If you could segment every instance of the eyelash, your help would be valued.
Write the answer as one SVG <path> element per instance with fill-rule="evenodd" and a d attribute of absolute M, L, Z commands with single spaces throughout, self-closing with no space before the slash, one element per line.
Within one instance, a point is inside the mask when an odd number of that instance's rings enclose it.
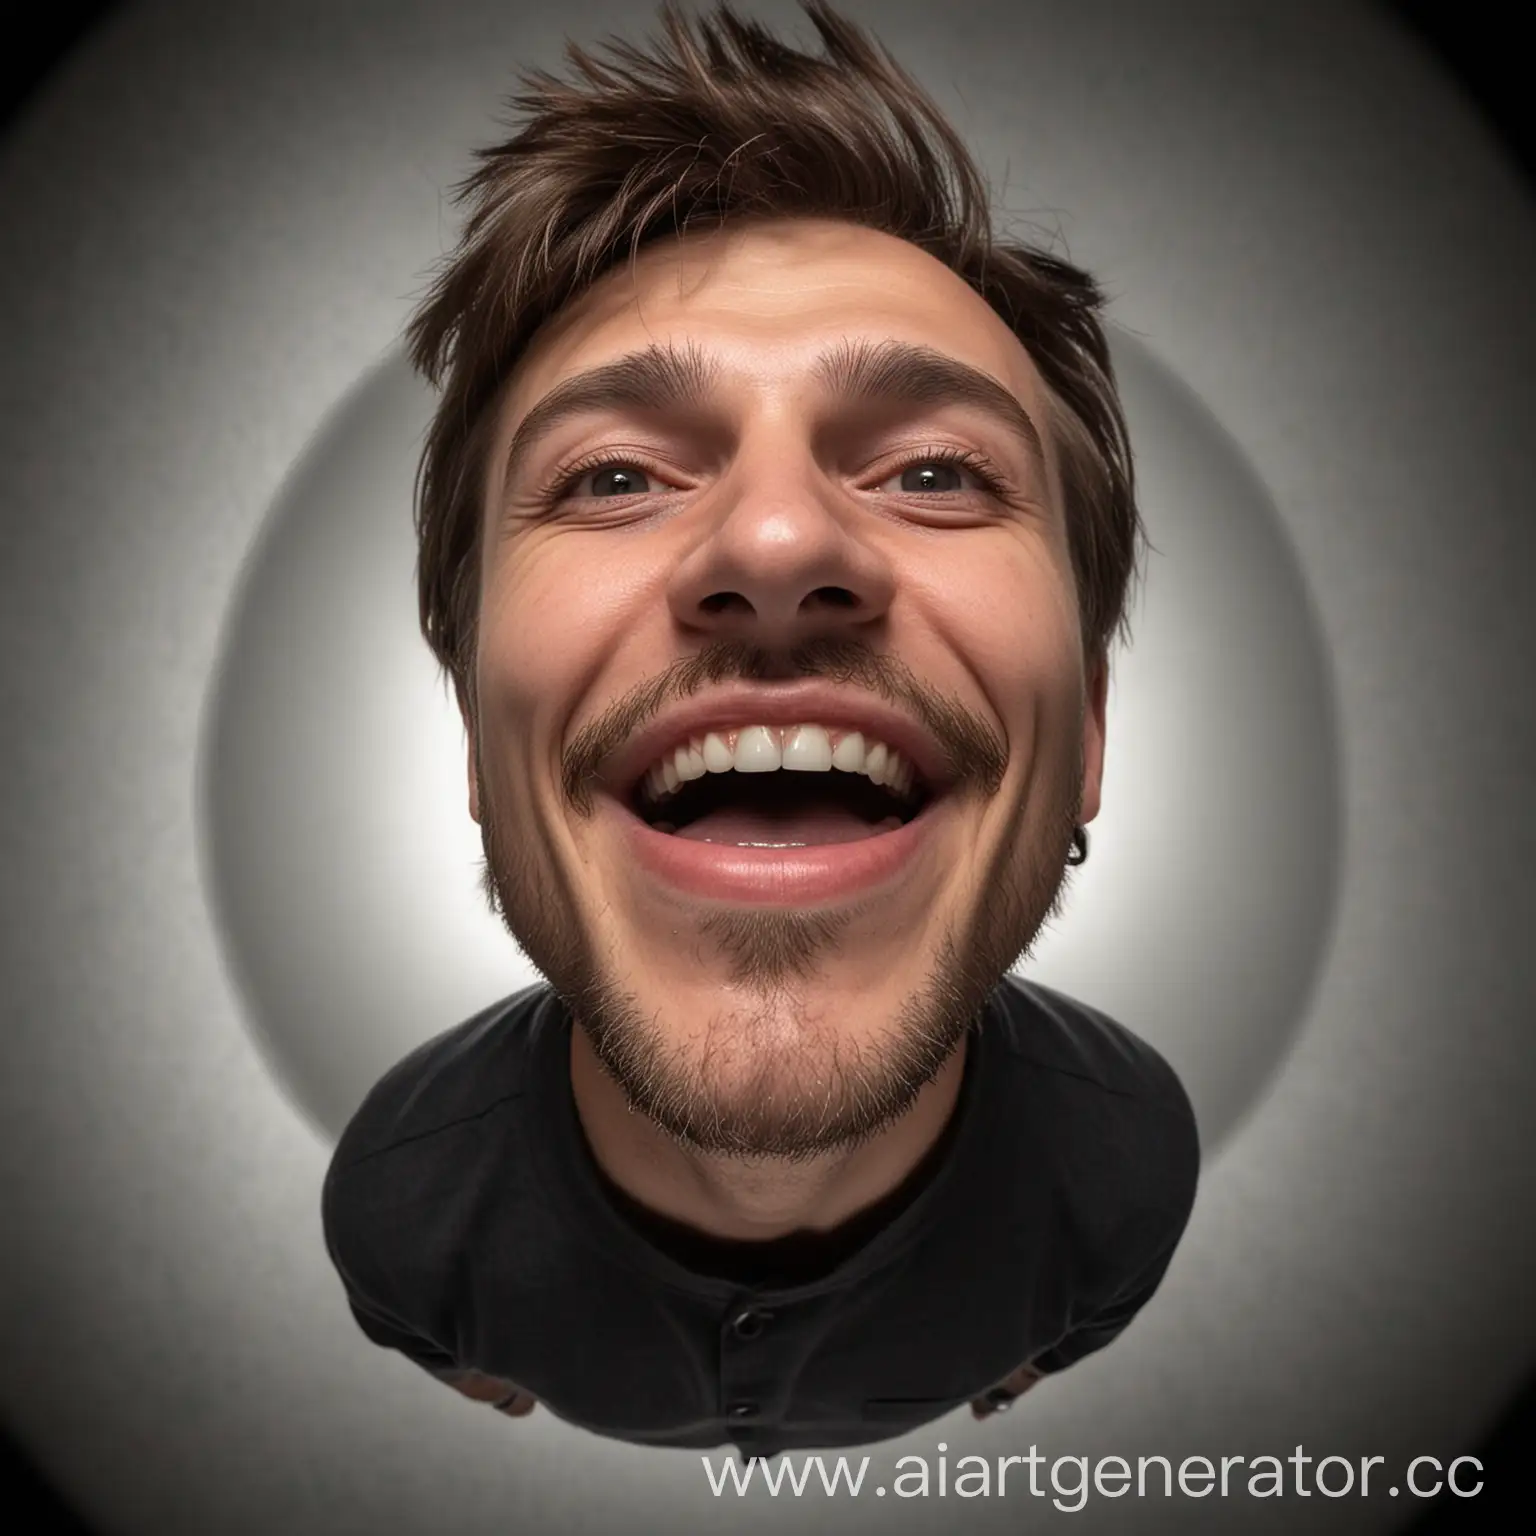
<path fill-rule="evenodd" d="M 1009 488 L 1001 473 L 988 457 L 978 451 L 936 446 L 910 455 L 893 467 L 891 475 L 919 465 L 950 465 L 967 470 L 986 493 L 996 496 L 1006 495 Z M 578 481 L 602 468 L 649 468 L 644 457 L 622 457 L 600 450 L 554 472 L 548 484 L 535 495 L 538 503 L 546 507 L 559 503 Z M 625 497 L 607 497 L 594 500 L 621 500 Z"/>

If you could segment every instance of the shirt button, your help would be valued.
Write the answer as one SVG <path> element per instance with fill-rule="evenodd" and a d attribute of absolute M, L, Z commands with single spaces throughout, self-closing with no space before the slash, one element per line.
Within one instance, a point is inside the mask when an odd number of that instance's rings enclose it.
<path fill-rule="evenodd" d="M 756 1417 L 759 1411 L 758 1405 L 754 1402 L 744 1400 L 731 1403 L 727 1409 L 727 1416 L 732 1419 L 740 1421 Z"/>
<path fill-rule="evenodd" d="M 735 1334 L 742 1339 L 754 1339 L 762 1333 L 769 1319 L 769 1314 L 750 1308 L 739 1313 L 732 1319 L 731 1326 Z"/>

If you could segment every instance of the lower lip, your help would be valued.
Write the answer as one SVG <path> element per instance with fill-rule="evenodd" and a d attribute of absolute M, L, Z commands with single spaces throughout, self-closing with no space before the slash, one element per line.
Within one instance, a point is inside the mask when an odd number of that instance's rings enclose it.
<path fill-rule="evenodd" d="M 681 892 L 710 899 L 797 906 L 831 902 L 868 893 L 908 873 L 929 844 L 942 800 L 931 802 L 914 819 L 896 829 L 854 842 L 779 848 L 763 848 L 697 841 L 657 831 L 619 802 L 609 801 L 621 820 L 635 862 L 650 875 Z"/>

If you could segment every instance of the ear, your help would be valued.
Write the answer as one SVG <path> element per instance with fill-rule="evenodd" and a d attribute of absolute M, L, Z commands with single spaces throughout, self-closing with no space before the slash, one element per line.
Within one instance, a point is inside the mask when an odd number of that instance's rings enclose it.
<path fill-rule="evenodd" d="M 463 689 L 456 686 L 456 696 L 466 735 L 468 802 L 470 815 L 477 824 L 481 822 L 481 812 L 478 775 L 477 771 L 478 737 L 474 710 Z"/>
<path fill-rule="evenodd" d="M 1085 825 L 1094 820 L 1100 811 L 1100 795 L 1105 746 L 1105 728 L 1109 667 L 1106 655 L 1092 665 L 1088 676 L 1086 706 L 1084 715 L 1083 756 L 1084 773 L 1079 821 Z"/>

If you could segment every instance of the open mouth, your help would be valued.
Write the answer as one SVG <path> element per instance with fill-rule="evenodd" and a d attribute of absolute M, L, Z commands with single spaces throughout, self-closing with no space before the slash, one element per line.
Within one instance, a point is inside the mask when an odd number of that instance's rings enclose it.
<path fill-rule="evenodd" d="M 936 757 L 921 744 L 908 753 L 858 731 L 811 724 L 778 728 L 760 725 L 710 730 L 658 755 L 623 788 L 614 786 L 608 802 L 621 812 L 618 828 L 633 867 L 649 880 L 648 893 L 666 889 L 681 898 L 805 908 L 933 889 L 945 879 L 943 809 L 957 781 L 916 760 Z"/>
<path fill-rule="evenodd" d="M 655 784 L 642 777 L 627 801 L 633 813 L 654 830 L 686 840 L 753 848 L 794 848 L 858 842 L 900 829 L 920 814 L 934 797 L 928 787 L 914 776 L 902 789 L 875 782 L 863 773 L 837 770 L 795 771 L 781 768 L 765 772 L 713 771 L 657 793 Z"/>

